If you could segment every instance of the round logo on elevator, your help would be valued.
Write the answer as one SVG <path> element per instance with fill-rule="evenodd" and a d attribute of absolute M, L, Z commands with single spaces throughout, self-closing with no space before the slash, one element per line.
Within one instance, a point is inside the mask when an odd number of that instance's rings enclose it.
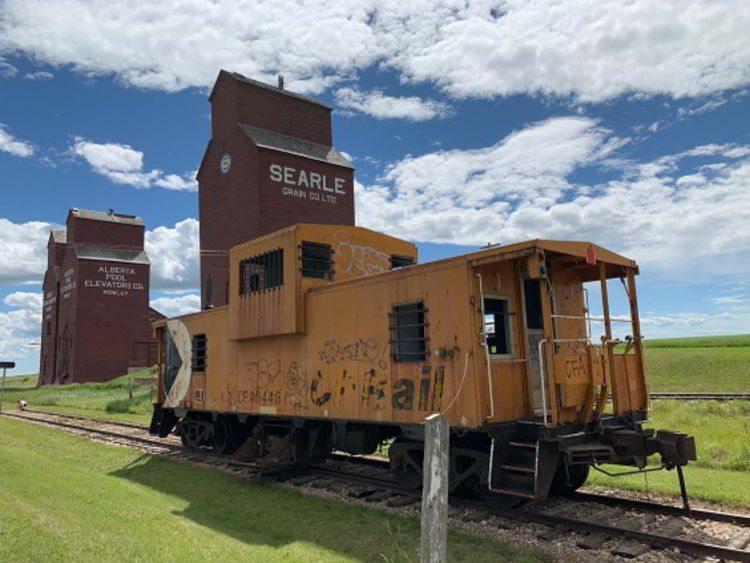
<path fill-rule="evenodd" d="M 220 163 L 220 169 L 221 173 L 225 175 L 229 173 L 231 165 L 231 157 L 229 153 L 225 153 L 222 157 Z"/>

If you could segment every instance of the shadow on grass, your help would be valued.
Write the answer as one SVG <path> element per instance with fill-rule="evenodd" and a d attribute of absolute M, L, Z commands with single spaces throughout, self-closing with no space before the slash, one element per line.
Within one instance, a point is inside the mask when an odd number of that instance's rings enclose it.
<path fill-rule="evenodd" d="M 204 469 L 145 455 L 112 474 L 190 503 L 185 510 L 173 512 L 176 516 L 186 518 L 243 542 L 279 548 L 295 543 L 311 543 L 342 556 L 363 561 L 416 561 L 415 540 L 418 533 L 417 523 L 410 519 L 357 506 L 337 504 L 325 499 L 307 496 L 295 491 L 265 484 L 252 482 L 211 469 Z"/>
<path fill-rule="evenodd" d="M 398 562 L 417 561 L 419 527 L 417 519 L 303 494 L 294 490 L 246 480 L 212 469 L 197 468 L 186 464 L 145 455 L 112 474 L 188 502 L 188 508 L 173 513 L 243 542 L 283 549 L 288 546 L 295 551 L 291 557 L 304 559 L 301 544 L 313 544 L 327 551 L 330 555 L 362 561 Z M 495 541 L 452 531 L 448 533 L 450 561 L 494 562 L 505 561 L 538 561 L 545 556 Z M 291 556 L 288 552 L 279 551 L 280 558 Z"/>

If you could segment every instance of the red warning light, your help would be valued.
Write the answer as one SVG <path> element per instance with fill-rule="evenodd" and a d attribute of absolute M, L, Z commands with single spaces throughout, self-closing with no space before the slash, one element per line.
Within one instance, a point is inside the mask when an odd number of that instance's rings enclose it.
<path fill-rule="evenodd" d="M 596 263 L 596 251 L 594 247 L 592 246 L 587 246 L 586 249 L 586 260 L 587 264 L 595 265 Z"/>

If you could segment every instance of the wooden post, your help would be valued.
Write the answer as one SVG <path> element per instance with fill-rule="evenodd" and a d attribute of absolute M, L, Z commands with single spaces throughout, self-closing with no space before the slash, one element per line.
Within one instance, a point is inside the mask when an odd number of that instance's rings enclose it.
<path fill-rule="evenodd" d="M 439 414 L 433 414 L 425 419 L 425 452 L 423 464 L 423 489 L 421 519 L 421 563 L 443 563 L 447 561 L 447 521 L 448 505 L 449 429 L 447 419 Z"/>

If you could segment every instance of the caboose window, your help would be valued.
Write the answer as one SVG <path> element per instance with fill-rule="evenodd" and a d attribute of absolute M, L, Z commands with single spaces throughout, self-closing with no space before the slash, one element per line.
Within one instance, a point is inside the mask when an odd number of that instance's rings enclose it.
<path fill-rule="evenodd" d="M 332 255 L 333 251 L 330 245 L 321 243 L 303 241 L 301 245 L 301 266 L 302 276 L 312 278 L 325 279 L 330 280 L 333 266 Z"/>
<path fill-rule="evenodd" d="M 195 334 L 192 339 L 192 353 L 191 370 L 200 372 L 205 371 L 207 362 L 207 339 L 205 334 Z"/>
<path fill-rule="evenodd" d="M 507 355 L 511 354 L 510 324 L 510 314 L 509 299 L 502 297 L 492 297 L 484 296 L 484 309 L 483 330 L 487 337 L 487 343 L 490 355 Z"/>
<path fill-rule="evenodd" d="M 423 301 L 404 304 L 394 305 L 390 314 L 391 346 L 391 355 L 394 362 L 416 362 L 425 360 L 427 355 L 426 319 L 427 308 L 425 310 Z"/>
<path fill-rule="evenodd" d="M 240 295 L 245 295 L 266 289 L 271 289 L 283 285 L 283 249 L 278 249 L 240 261 Z"/>

